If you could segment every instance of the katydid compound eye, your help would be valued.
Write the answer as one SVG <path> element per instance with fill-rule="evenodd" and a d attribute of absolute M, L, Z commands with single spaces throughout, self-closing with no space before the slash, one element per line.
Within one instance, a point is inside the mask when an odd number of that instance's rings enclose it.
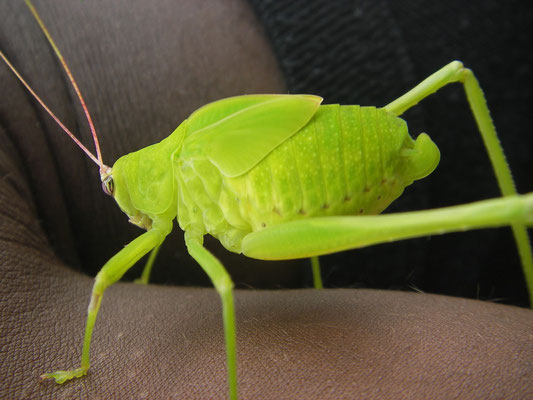
<path fill-rule="evenodd" d="M 114 182 L 112 176 L 107 176 L 102 183 L 102 188 L 105 194 L 106 193 L 108 195 L 113 196 L 114 190 Z"/>

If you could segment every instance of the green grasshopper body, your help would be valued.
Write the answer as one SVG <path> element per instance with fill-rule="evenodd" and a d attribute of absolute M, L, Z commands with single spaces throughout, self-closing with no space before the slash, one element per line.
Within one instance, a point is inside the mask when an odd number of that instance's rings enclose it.
<path fill-rule="evenodd" d="M 533 295 L 533 262 L 525 226 L 533 225 L 533 193 L 518 197 L 482 93 L 474 74 L 457 60 L 442 68 L 404 95 L 382 108 L 332 105 L 320 105 L 322 98 L 311 95 L 251 95 L 234 97 L 209 104 L 196 111 L 169 136 L 161 142 L 122 157 L 110 168 L 103 164 L 95 132 L 96 156 L 77 143 L 99 166 L 104 191 L 112 195 L 131 222 L 147 230 L 110 259 L 96 276 L 89 306 L 80 368 L 41 375 L 60 383 L 85 375 L 90 367 L 89 352 L 93 329 L 104 292 L 144 255 L 151 253 L 145 272 L 149 271 L 159 247 L 171 230 L 175 217 L 184 231 L 188 251 L 210 277 L 222 301 L 230 398 L 237 399 L 236 325 L 233 298 L 233 282 L 223 266 L 203 245 L 203 235 L 210 234 L 217 237 L 228 250 L 261 259 L 284 259 L 314 256 L 400 239 L 462 230 L 510 225 L 515 236 L 529 290 Z M 381 216 L 377 215 L 402 193 L 406 186 L 432 172 L 439 160 L 439 151 L 426 134 L 421 134 L 414 142 L 408 134 L 406 124 L 398 116 L 432 93 L 453 82 L 462 82 L 471 108 L 495 171 L 503 198 L 447 208 Z M 86 111 L 81 95 L 64 60 L 30 2 L 26 0 L 70 78 Z M 59 121 L 32 90 L 1 51 L 1 57 L 48 112 Z M 74 135 L 62 125 L 63 129 L 75 140 Z"/>
<path fill-rule="evenodd" d="M 409 135 L 405 121 L 380 109 L 370 107 L 327 105 L 318 106 L 321 98 L 314 96 L 257 95 L 229 98 L 206 105 L 181 124 L 168 138 L 157 144 L 120 158 L 113 168 L 117 201 L 134 222 L 145 228 L 144 222 L 162 213 L 168 218 L 176 213 L 180 228 L 201 235 L 208 233 L 217 238 L 230 251 L 242 253 L 242 239 L 250 233 L 291 220 L 320 216 L 378 214 L 400 195 L 406 186 L 430 173 L 438 163 L 439 151 L 424 133 L 415 143 Z M 294 119 L 295 115 L 276 113 L 267 121 L 257 121 L 256 116 L 263 113 L 265 108 L 287 107 L 287 101 L 303 110 L 296 124 L 283 122 L 282 126 L 295 127 L 279 132 L 285 140 L 271 151 L 267 143 L 264 150 L 245 160 L 241 160 L 248 150 L 233 129 L 225 136 L 227 127 L 243 127 L 242 136 L 253 137 L 261 125 L 263 129 L 280 123 L 279 118 Z M 216 138 L 231 135 L 236 144 L 226 146 L 222 161 L 237 159 L 244 165 L 230 165 L 236 170 L 222 171 L 218 165 L 221 161 L 205 152 Z M 139 183 L 140 170 L 151 175 Z M 124 195 L 121 187 L 136 188 Z M 258 137 L 251 145 L 257 147 Z M 124 170 L 136 172 L 124 174 Z"/>

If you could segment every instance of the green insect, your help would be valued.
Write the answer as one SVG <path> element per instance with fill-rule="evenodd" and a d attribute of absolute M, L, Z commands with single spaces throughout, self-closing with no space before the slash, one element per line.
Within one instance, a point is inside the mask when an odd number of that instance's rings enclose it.
<path fill-rule="evenodd" d="M 113 197 L 130 221 L 146 231 L 110 259 L 96 276 L 89 306 L 81 363 L 78 369 L 44 374 L 41 378 L 53 378 L 59 383 L 85 375 L 89 368 L 89 351 L 93 329 L 104 292 L 143 256 L 151 252 L 141 280 L 146 283 L 159 247 L 171 230 L 174 217 L 185 232 L 185 241 L 190 254 L 208 274 L 222 300 L 227 359 L 229 398 L 237 399 L 236 332 L 232 280 L 222 265 L 203 245 L 203 235 L 209 234 L 217 238 L 228 250 L 254 258 L 269 260 L 313 257 L 315 287 L 321 287 L 317 256 L 388 241 L 462 230 L 511 225 L 517 242 L 529 291 L 533 295 L 533 265 L 526 227 L 533 225 L 533 194 L 517 195 L 482 92 L 474 75 L 457 60 L 444 67 L 407 93 L 383 108 L 333 105 L 321 105 L 322 98 L 311 95 L 251 95 L 228 98 L 204 106 L 179 125 L 172 134 L 160 142 L 119 158 L 111 169 L 103 164 L 97 139 L 94 133 L 97 156 L 91 155 L 60 122 L 63 128 L 99 166 L 104 191 Z M 497 176 L 503 198 L 434 210 L 378 216 L 407 186 L 431 173 L 440 161 L 439 149 L 424 132 L 414 140 L 408 134 L 406 123 L 398 116 L 441 87 L 454 82 L 462 83 Z M 28 5 L 64 66 L 85 108 L 81 95 L 60 53 L 29 0 Z M 0 51 L 1 56 L 23 83 L 58 122 Z"/>

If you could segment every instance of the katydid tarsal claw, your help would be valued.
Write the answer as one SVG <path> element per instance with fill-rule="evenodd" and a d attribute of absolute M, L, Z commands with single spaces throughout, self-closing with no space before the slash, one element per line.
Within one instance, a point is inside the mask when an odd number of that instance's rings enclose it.
<path fill-rule="evenodd" d="M 232 97 L 211 103 L 197 110 L 162 141 L 118 159 L 111 168 L 104 164 L 92 122 L 80 92 L 62 56 L 31 3 L 26 2 L 41 26 L 73 85 L 87 116 L 95 140 L 96 156 L 87 150 L 43 103 L 1 52 L 0 55 L 38 101 L 99 167 L 103 190 L 113 197 L 130 221 L 146 231 L 109 260 L 96 276 L 89 307 L 81 364 L 77 369 L 44 374 L 42 378 L 53 378 L 59 383 L 85 375 L 89 368 L 89 351 L 93 329 L 104 292 L 143 256 L 152 252 L 141 280 L 148 283 L 149 273 L 159 247 L 171 230 L 175 217 L 184 232 L 188 251 L 210 277 L 222 300 L 227 357 L 229 397 L 237 399 L 237 349 L 232 280 L 222 264 L 203 246 L 203 235 L 209 234 L 217 238 L 228 250 L 254 258 L 268 260 L 313 257 L 315 287 L 321 287 L 317 256 L 388 241 L 486 227 L 511 226 L 516 239 L 530 295 L 533 291 L 533 265 L 526 227 L 533 225 L 533 194 L 518 196 L 482 92 L 472 72 L 457 61 L 448 64 L 401 97 L 382 108 L 347 105 L 323 105 L 319 96 L 266 94 Z M 426 133 L 422 133 L 414 140 L 408 135 L 406 123 L 398 117 L 429 95 L 454 81 L 462 84 L 494 168 L 503 197 L 454 207 L 382 216 L 378 215 L 414 181 L 430 174 L 439 163 L 440 151 Z"/>

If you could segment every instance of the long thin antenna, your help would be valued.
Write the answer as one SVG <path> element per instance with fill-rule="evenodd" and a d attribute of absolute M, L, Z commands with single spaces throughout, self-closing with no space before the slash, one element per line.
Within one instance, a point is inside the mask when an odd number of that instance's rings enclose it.
<path fill-rule="evenodd" d="M 99 142 L 93 122 L 81 92 L 67 64 L 45 25 L 30 0 L 25 0 L 28 7 L 37 21 L 42 30 L 61 63 L 63 68 L 67 75 L 79 99 L 87 119 L 93 138 L 96 150 L 97 157 L 100 168 L 100 172 L 103 172 L 105 168 L 103 162 Z"/>
<path fill-rule="evenodd" d="M 23 79 L 21 75 L 9 61 L 2 51 L 0 51 L 0 56 L 32 95 L 58 124 L 69 136 L 100 168 L 100 175 L 103 182 L 110 175 L 111 169 L 103 163 L 98 137 L 91 117 L 81 92 L 66 62 L 50 34 L 30 0 L 25 0 L 26 4 L 32 13 L 53 49 L 69 79 L 77 95 L 85 114 L 92 134 L 96 150 L 96 157 L 91 153 L 58 118 L 32 89 L 27 82 Z"/>
<path fill-rule="evenodd" d="M 16 76 L 23 84 L 26 88 L 56 122 L 70 137 L 97 165 L 101 165 L 101 163 L 74 135 L 59 119 L 48 107 L 36 93 L 32 89 L 27 82 L 23 79 L 21 75 L 9 61 L 0 49 L 0 56 L 6 63 Z"/>

